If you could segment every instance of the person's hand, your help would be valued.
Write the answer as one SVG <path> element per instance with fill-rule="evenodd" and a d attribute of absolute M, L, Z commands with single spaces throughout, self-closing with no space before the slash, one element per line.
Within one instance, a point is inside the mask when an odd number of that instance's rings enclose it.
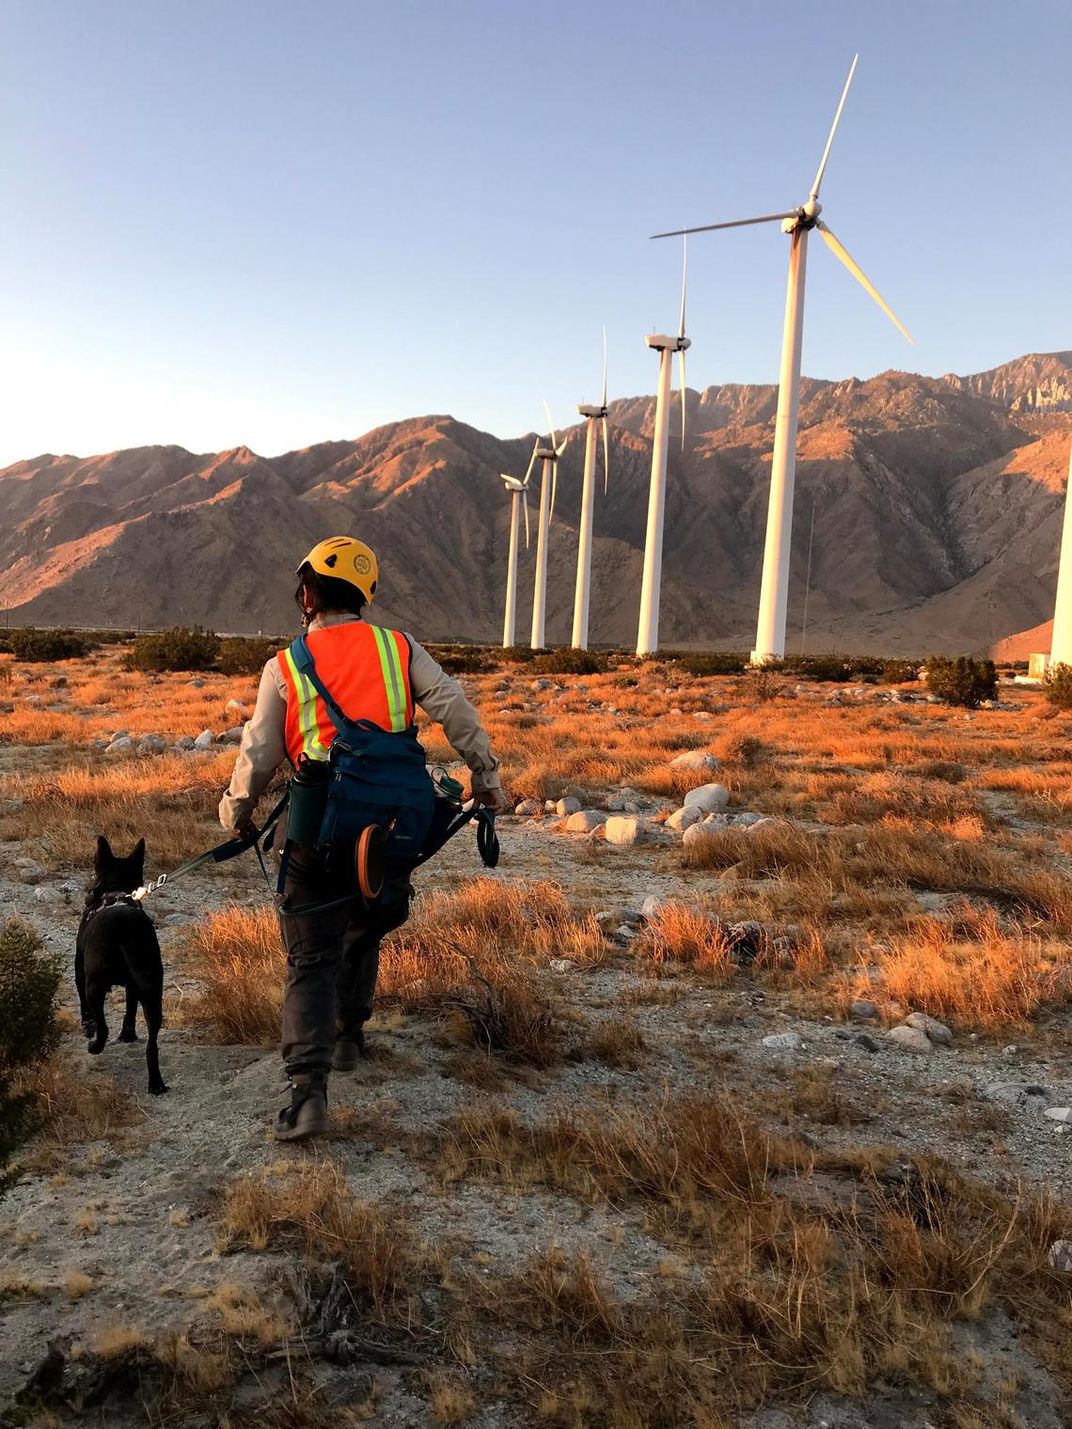
<path fill-rule="evenodd" d="M 245 815 L 234 828 L 232 832 L 234 837 L 240 840 L 244 840 L 256 837 L 258 830 L 251 815 Z"/>
<path fill-rule="evenodd" d="M 475 792 L 473 796 L 475 804 L 479 807 L 488 807 L 495 815 L 513 813 L 514 801 L 501 786 L 496 788 Z"/>

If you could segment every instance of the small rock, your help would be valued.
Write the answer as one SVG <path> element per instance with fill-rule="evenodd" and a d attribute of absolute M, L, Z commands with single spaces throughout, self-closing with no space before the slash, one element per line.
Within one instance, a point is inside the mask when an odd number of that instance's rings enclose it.
<path fill-rule="evenodd" d="M 729 790 L 724 786 L 712 783 L 700 786 L 686 794 L 684 801 L 684 807 L 698 807 L 706 814 L 723 812 L 729 804 Z"/>
<path fill-rule="evenodd" d="M 719 761 L 712 755 L 700 750 L 689 750 L 678 755 L 670 761 L 670 767 L 695 770 L 700 769 L 718 769 Z"/>
<path fill-rule="evenodd" d="M 685 829 L 681 843 L 686 847 L 701 843 L 712 837 L 712 832 L 702 821 L 691 825 Z"/>
<path fill-rule="evenodd" d="M 45 904 L 52 904 L 60 901 L 64 897 L 57 887 L 45 884 L 41 884 L 33 888 L 33 897 L 35 902 Z"/>
<path fill-rule="evenodd" d="M 702 821 L 704 817 L 702 810 L 695 806 L 686 806 L 676 810 L 667 818 L 665 827 L 676 831 L 683 832 L 695 824 Z"/>
<path fill-rule="evenodd" d="M 569 832 L 589 833 L 606 822 L 606 815 L 601 812 L 592 810 L 580 810 L 570 814 L 565 823 L 565 829 Z"/>
<path fill-rule="evenodd" d="M 854 1044 L 860 1047 L 870 1053 L 876 1053 L 880 1051 L 880 1043 L 872 1036 L 866 1033 L 860 1033 L 853 1038 Z"/>
<path fill-rule="evenodd" d="M 949 1027 L 936 1019 L 922 1012 L 913 1012 L 905 1018 L 905 1026 L 923 1031 L 932 1043 L 945 1046 L 952 1043 L 953 1035 Z"/>
<path fill-rule="evenodd" d="M 129 752 L 134 748 L 133 740 L 128 735 L 123 735 L 114 738 L 104 751 L 108 755 L 112 755 Z"/>
<path fill-rule="evenodd" d="M 251 715 L 251 711 L 247 705 L 238 699 L 232 698 L 225 703 L 225 711 L 234 713 L 243 721 L 247 720 Z"/>
<path fill-rule="evenodd" d="M 744 827 L 750 827 L 764 821 L 764 816 L 755 812 L 742 812 L 734 817 L 732 821 L 734 825 Z"/>
<path fill-rule="evenodd" d="M 554 807 L 554 811 L 558 816 L 563 817 L 572 815 L 581 811 L 581 803 L 576 797 L 569 796 L 558 800 Z"/>
<path fill-rule="evenodd" d="M 866 999 L 858 999 L 853 1002 L 851 1009 L 851 1015 L 855 1018 L 862 1020 L 871 1020 L 878 1016 L 878 1007 L 874 1002 Z"/>
<path fill-rule="evenodd" d="M 521 800 L 515 807 L 514 812 L 517 815 L 523 817 L 531 817 L 542 813 L 542 807 L 538 801 L 530 798 Z"/>
<path fill-rule="evenodd" d="M 804 1047 L 804 1041 L 800 1034 L 794 1031 L 787 1031 L 781 1033 L 771 1034 L 762 1038 L 762 1045 L 770 1050 L 783 1051 L 799 1051 Z"/>
<path fill-rule="evenodd" d="M 633 940 L 638 936 L 636 929 L 628 924 L 623 923 L 615 930 L 613 935 L 617 941 L 623 944 L 627 944 Z"/>
<path fill-rule="evenodd" d="M 225 744 L 230 744 L 235 745 L 240 744 L 243 734 L 244 726 L 240 725 L 228 729 L 223 734 L 219 736 L 219 742 Z"/>
<path fill-rule="evenodd" d="M 1056 1122 L 1065 1123 L 1072 1123 L 1072 1107 L 1064 1106 L 1066 1107 L 1047 1107 L 1043 1113 L 1046 1117 Z"/>
<path fill-rule="evenodd" d="M 550 960 L 549 965 L 551 971 L 557 974 L 565 974 L 571 972 L 576 966 L 575 962 L 566 958 L 555 958 Z"/>
<path fill-rule="evenodd" d="M 175 742 L 174 749 L 178 751 L 186 751 L 194 748 L 195 744 L 194 737 L 187 735 L 183 735 Z"/>
<path fill-rule="evenodd" d="M 140 738 L 137 745 L 139 753 L 155 755 L 162 754 L 168 747 L 166 739 L 158 733 L 149 733 Z"/>
<path fill-rule="evenodd" d="M 612 816 L 607 819 L 604 828 L 607 842 L 613 844 L 621 846 L 631 846 L 637 843 L 641 835 L 641 826 L 639 818 L 624 816 Z"/>
<path fill-rule="evenodd" d="M 1064 1273 L 1072 1273 L 1072 1241 L 1063 1239 L 1054 1242 L 1051 1246 L 1048 1253 L 1048 1263 L 1054 1270 Z"/>
<path fill-rule="evenodd" d="M 924 1054 L 934 1053 L 935 1046 L 922 1028 L 901 1024 L 890 1029 L 886 1034 L 887 1039 L 907 1051 Z"/>
<path fill-rule="evenodd" d="M 193 741 L 193 747 L 200 750 L 210 749 L 215 742 L 215 734 L 209 729 L 204 729 Z"/>
<path fill-rule="evenodd" d="M 19 882 L 28 885 L 39 885 L 46 876 L 45 870 L 36 864 L 30 863 L 20 868 L 18 874 Z"/>
<path fill-rule="evenodd" d="M 1040 1084 L 1024 1082 L 1001 1082 L 987 1085 L 984 1095 L 989 1099 L 1002 1102 L 1015 1107 L 1026 1106 L 1027 1109 L 1035 1111 L 1044 1109 L 1052 1099 L 1052 1093 L 1045 1087 Z"/>
<path fill-rule="evenodd" d="M 644 900 L 640 910 L 642 920 L 649 920 L 657 916 L 664 905 L 664 900 L 660 899 L 657 895 L 652 894 L 647 896 Z"/>
<path fill-rule="evenodd" d="M 204 680 L 200 678 L 193 678 L 187 682 L 188 687 L 195 688 L 203 688 L 205 684 Z"/>

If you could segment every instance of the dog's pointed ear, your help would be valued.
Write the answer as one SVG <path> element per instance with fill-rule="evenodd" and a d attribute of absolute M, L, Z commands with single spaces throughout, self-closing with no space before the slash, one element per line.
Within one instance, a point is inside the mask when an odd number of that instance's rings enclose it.
<path fill-rule="evenodd" d="M 108 839 L 102 835 L 98 835 L 95 857 L 95 868 L 99 872 L 114 858 Z"/>
<path fill-rule="evenodd" d="M 139 866 L 143 866 L 146 848 L 145 838 L 141 838 L 130 855 L 131 860 L 137 860 Z"/>

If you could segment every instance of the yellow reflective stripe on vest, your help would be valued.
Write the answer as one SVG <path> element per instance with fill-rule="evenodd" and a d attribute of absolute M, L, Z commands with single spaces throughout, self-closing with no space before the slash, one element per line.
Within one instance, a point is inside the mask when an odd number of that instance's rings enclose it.
<path fill-rule="evenodd" d="M 403 732 L 407 726 L 407 710 L 404 677 L 397 645 L 389 633 L 376 626 L 370 626 L 376 640 L 386 692 L 391 732 Z"/>
<path fill-rule="evenodd" d="M 298 699 L 298 716 L 303 745 L 303 752 L 309 759 L 324 760 L 328 759 L 328 752 L 321 740 L 316 714 L 316 692 L 310 681 L 298 668 L 288 647 L 285 657 L 293 680 Z"/>

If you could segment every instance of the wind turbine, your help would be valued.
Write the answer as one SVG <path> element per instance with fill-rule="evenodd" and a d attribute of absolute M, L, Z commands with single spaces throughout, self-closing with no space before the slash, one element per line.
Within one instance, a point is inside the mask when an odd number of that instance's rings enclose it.
<path fill-rule="evenodd" d="M 673 354 L 678 353 L 681 396 L 681 442 L 684 449 L 686 404 L 685 351 L 691 344 L 685 333 L 687 274 L 687 238 L 684 250 L 679 328 L 677 336 L 648 335 L 645 340 L 648 347 L 659 352 L 659 368 L 646 534 L 636 655 L 652 654 L 658 648 L 658 635 L 667 461 L 669 441 L 669 413 Z"/>
<path fill-rule="evenodd" d="M 1066 494 L 1054 618 L 1048 667 L 1052 669 L 1058 665 L 1072 666 L 1072 454 L 1070 454 L 1069 475 Z"/>
<path fill-rule="evenodd" d="M 534 650 L 544 647 L 547 578 L 548 538 L 557 489 L 557 464 L 569 438 L 558 444 L 549 408 L 544 403 L 550 432 L 549 444 L 537 441 L 533 458 L 541 460 L 541 482 L 537 534 L 537 549 L 530 645 Z"/>
<path fill-rule="evenodd" d="M 778 221 L 791 241 L 776 423 L 756 646 L 752 653 L 753 665 L 784 657 L 798 421 L 807 242 L 810 231 L 817 229 L 822 239 L 910 342 L 911 336 L 820 216 L 819 194 L 824 173 L 859 56 L 854 56 L 807 202 L 789 211 L 653 235 L 660 238 Z"/>
<path fill-rule="evenodd" d="M 520 516 L 524 511 L 526 549 L 529 543 L 528 486 L 535 465 L 539 443 L 535 444 L 524 478 L 518 478 L 505 473 L 499 474 L 511 496 L 510 528 L 503 640 L 504 648 L 513 646 L 515 639 L 517 584 L 517 565 Z"/>
<path fill-rule="evenodd" d="M 601 405 L 578 405 L 578 413 L 586 419 L 586 438 L 579 533 L 577 572 L 572 637 L 572 647 L 580 649 L 588 649 L 591 564 L 593 522 L 597 424 L 601 425 L 604 462 L 604 493 L 607 489 L 609 476 L 609 450 L 607 420 L 608 375 L 606 333 L 604 327 L 603 338 L 603 378 Z"/>

